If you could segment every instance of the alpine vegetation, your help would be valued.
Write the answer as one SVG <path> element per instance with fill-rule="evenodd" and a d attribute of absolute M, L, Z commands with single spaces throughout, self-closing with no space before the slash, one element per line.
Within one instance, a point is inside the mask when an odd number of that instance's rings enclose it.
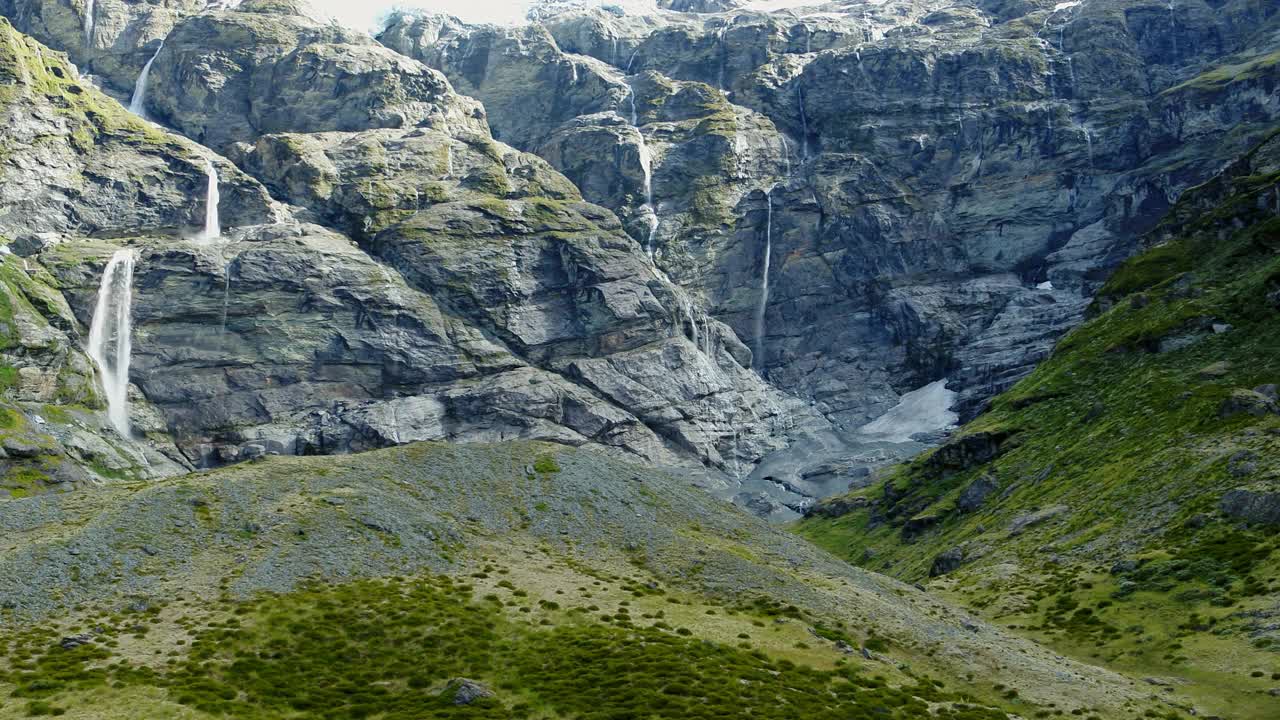
<path fill-rule="evenodd" d="M 505 7 L 423 2 L 358 8 L 321 0 L 0 0 L 0 616 L 0 717 L 141 718 L 897 718 L 1274 718 L 1280 711 L 1280 346 L 1280 5 L 1254 0 L 983 0 L 534 0 Z"/>

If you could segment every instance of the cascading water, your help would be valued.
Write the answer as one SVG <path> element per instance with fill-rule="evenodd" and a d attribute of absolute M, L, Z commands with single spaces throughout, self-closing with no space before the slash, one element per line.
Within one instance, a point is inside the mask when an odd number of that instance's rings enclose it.
<path fill-rule="evenodd" d="M 206 160 L 207 189 L 204 228 L 197 238 L 204 241 L 210 241 L 221 237 L 221 231 L 218 208 L 220 201 L 219 180 L 215 166 L 211 160 Z"/>
<path fill-rule="evenodd" d="M 693 312 L 693 306 L 689 297 L 681 292 L 677 296 L 681 311 L 683 315 L 681 322 L 677 324 L 680 328 L 686 321 L 690 329 L 690 335 L 688 336 L 695 348 L 701 349 L 698 324 L 695 316 Z"/>
<path fill-rule="evenodd" d="M 129 111 L 146 120 L 146 97 L 149 75 L 154 62 L 165 45 L 163 39 L 156 51 L 143 67 L 137 80 L 129 106 Z"/>
<path fill-rule="evenodd" d="M 637 133 L 639 137 L 638 154 L 643 176 L 643 189 L 645 201 L 641 209 L 647 214 L 648 231 L 645 248 L 647 254 L 652 258 L 655 250 L 654 244 L 660 223 L 657 211 L 657 207 L 654 203 L 652 184 L 652 157 L 644 137 L 637 127 Z M 634 101 L 631 109 L 634 115 Z"/>
<path fill-rule="evenodd" d="M 724 42 L 724 37 L 727 26 L 719 28 L 716 37 L 719 58 L 718 79 L 718 87 L 723 90 L 727 88 L 725 81 L 727 49 Z"/>
<path fill-rule="evenodd" d="M 131 322 L 134 255 L 133 250 L 120 250 L 112 255 L 103 273 L 90 330 L 87 352 L 99 368 L 108 406 L 108 416 L 112 425 L 123 438 L 130 435 L 128 411 L 129 368 L 131 355 Z"/>
<path fill-rule="evenodd" d="M 95 26 L 95 0 L 87 0 L 85 7 L 83 24 L 86 44 L 86 46 L 92 47 L 92 38 Z"/>
<path fill-rule="evenodd" d="M 770 291 L 769 278 L 771 267 L 772 241 L 772 205 L 771 198 L 772 188 L 765 193 L 766 201 L 766 241 L 759 299 L 754 319 L 755 351 L 754 361 L 758 369 L 763 367 L 764 355 L 763 343 L 765 316 Z"/>

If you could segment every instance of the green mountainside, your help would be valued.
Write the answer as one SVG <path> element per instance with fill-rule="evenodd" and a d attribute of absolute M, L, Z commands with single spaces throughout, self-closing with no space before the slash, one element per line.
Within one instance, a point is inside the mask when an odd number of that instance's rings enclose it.
<path fill-rule="evenodd" d="M 1105 719 L 1168 709 L 1116 674 L 1068 660 L 981 622 L 908 585 L 852 567 L 715 498 L 683 476 L 621 462 L 597 449 L 510 442 L 493 445 L 420 444 L 337 458 L 275 458 L 177 479 L 117 484 L 87 492 L 44 495 L 0 506 L 0 596 L 11 598 L 0 614 L 0 718 L 63 714 L 69 718 L 485 717 L 500 718 L 752 717 L 757 718 L 990 718 L 1058 711 Z M 455 706 L 461 678 L 492 696 Z"/>
<path fill-rule="evenodd" d="M 1276 717 L 1280 683 L 1280 584 L 1280 421 L 1276 388 L 1280 375 L 1280 134 L 1272 138 L 1214 180 L 1186 194 L 1148 239 L 1146 248 L 1117 271 L 1096 299 L 1087 322 L 1060 341 L 1051 358 L 937 450 L 889 472 L 873 486 L 822 504 L 795 528 L 800 534 L 861 566 L 922 583 L 1004 626 L 1070 655 L 1146 678 L 1158 695 L 1177 688 L 1225 717 Z"/>

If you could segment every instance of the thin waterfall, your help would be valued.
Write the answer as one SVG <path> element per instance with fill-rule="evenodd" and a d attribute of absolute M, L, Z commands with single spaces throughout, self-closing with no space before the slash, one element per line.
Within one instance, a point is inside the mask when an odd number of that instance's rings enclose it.
<path fill-rule="evenodd" d="M 95 0 L 87 0 L 85 6 L 83 23 L 86 45 L 88 47 L 92 47 L 92 38 L 95 27 Z"/>
<path fill-rule="evenodd" d="M 638 127 L 638 115 L 635 97 L 635 90 L 628 83 L 628 97 L 630 108 L 630 117 L 631 125 Z"/>
<path fill-rule="evenodd" d="M 645 201 L 641 209 L 647 214 L 649 229 L 647 236 L 645 249 L 647 254 L 652 258 L 655 250 L 654 244 L 660 223 L 657 211 L 657 207 L 654 203 L 652 184 L 652 157 L 642 132 L 637 128 L 639 138 L 638 155 L 643 174 L 643 189 Z"/>
<path fill-rule="evenodd" d="M 100 285 L 90 331 L 87 351 L 100 370 L 108 407 L 108 416 L 112 425 L 123 438 L 130 435 L 128 408 L 129 369 L 131 354 L 131 323 L 134 252 L 126 249 L 114 253 L 105 268 Z"/>
<path fill-rule="evenodd" d="M 211 160 L 206 160 L 207 191 L 206 195 L 205 220 L 203 229 L 197 238 L 206 241 L 217 239 L 221 237 L 221 231 L 218 208 L 220 202 L 219 179 L 215 166 Z"/>
<path fill-rule="evenodd" d="M 719 59 L 718 78 L 718 87 L 722 90 L 726 89 L 726 85 L 725 81 L 727 49 L 724 43 L 724 37 L 727 27 L 727 25 L 719 29 L 716 36 L 716 42 L 718 50 Z"/>
<path fill-rule="evenodd" d="M 143 118 L 147 119 L 146 108 L 146 97 L 149 75 L 154 62 L 159 55 L 164 46 L 165 41 L 161 40 L 160 46 L 143 67 L 137 80 L 129 107 L 130 112 Z"/>
<path fill-rule="evenodd" d="M 638 46 L 630 55 L 625 71 L 627 75 L 631 74 L 634 61 L 638 53 L 639 49 Z"/>
<path fill-rule="evenodd" d="M 766 216 L 766 241 L 759 299 L 756 311 L 754 328 L 755 340 L 755 365 L 762 370 L 764 362 L 764 352 L 763 343 L 765 316 L 770 291 L 769 278 L 771 267 L 772 239 L 772 204 L 771 199 L 772 187 L 765 194 L 767 207 Z"/>
<path fill-rule="evenodd" d="M 690 335 L 685 337 L 690 339 L 695 348 L 700 348 L 699 330 L 697 321 L 693 311 L 693 306 L 689 297 L 681 291 L 677 295 L 683 317 L 680 324 L 687 322 L 690 328 Z"/>

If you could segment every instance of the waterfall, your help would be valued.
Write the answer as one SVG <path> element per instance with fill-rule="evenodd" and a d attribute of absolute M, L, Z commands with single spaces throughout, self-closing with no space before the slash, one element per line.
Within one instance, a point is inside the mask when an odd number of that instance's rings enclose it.
<path fill-rule="evenodd" d="M 207 191 L 206 195 L 205 220 L 202 232 L 197 236 L 199 240 L 207 241 L 217 239 L 221 236 L 221 230 L 218 209 L 220 201 L 219 180 L 215 166 L 211 160 L 206 160 Z"/>
<path fill-rule="evenodd" d="M 628 85 L 628 91 L 629 89 L 628 97 L 630 108 L 630 117 L 631 125 L 638 127 L 638 114 L 636 105 L 634 88 Z"/>
<path fill-rule="evenodd" d="M 87 0 L 85 6 L 83 23 L 86 45 L 88 47 L 92 47 L 92 38 L 95 26 L 95 0 Z"/>
<path fill-rule="evenodd" d="M 648 256 L 652 259 L 655 253 L 654 243 L 660 225 L 660 221 L 656 213 L 651 206 L 645 205 L 648 210 L 648 221 L 649 229 L 646 240 L 645 251 Z"/>
<path fill-rule="evenodd" d="M 807 116 L 804 104 L 804 98 L 801 86 L 797 82 L 796 90 L 799 113 L 802 125 L 802 162 L 807 162 L 809 155 L 808 144 L 809 134 L 807 122 Z"/>
<path fill-rule="evenodd" d="M 639 160 L 643 174 L 643 191 L 645 200 L 641 209 L 647 213 L 649 229 L 647 236 L 645 249 L 647 254 L 652 258 L 655 250 L 654 243 L 660 223 L 653 197 L 652 180 L 652 159 L 650 151 L 643 135 L 637 127 L 637 131 L 640 140 L 638 148 Z"/>
<path fill-rule="evenodd" d="M 716 37 L 716 42 L 719 50 L 718 87 L 723 90 L 725 89 L 725 79 L 727 50 L 724 44 L 724 35 L 728 26 L 719 28 Z"/>
<path fill-rule="evenodd" d="M 693 306 L 689 297 L 683 291 L 677 291 L 677 299 L 683 316 L 677 327 L 682 327 L 686 321 L 690 328 L 690 336 L 686 336 L 691 341 L 695 348 L 701 349 L 697 320 L 693 312 Z M 682 328 L 680 335 L 684 335 Z"/>
<path fill-rule="evenodd" d="M 639 48 L 637 47 L 632 53 L 629 58 L 628 62 L 626 66 L 625 73 L 629 75 L 632 71 L 632 66 L 636 57 L 638 53 Z"/>
<path fill-rule="evenodd" d="M 1086 141 L 1089 165 L 1090 169 L 1094 169 L 1094 159 L 1093 140 L 1091 131 L 1086 127 L 1083 128 Z"/>
<path fill-rule="evenodd" d="M 132 250 L 119 250 L 113 254 L 105 268 L 100 285 L 90 331 L 87 351 L 101 372 L 103 388 L 107 399 L 109 421 L 122 437 L 129 437 L 128 396 L 131 334 L 132 289 L 134 266 L 134 254 Z"/>
<path fill-rule="evenodd" d="M 137 79 L 129 107 L 129 111 L 145 119 L 147 117 L 145 108 L 147 88 L 149 76 L 152 66 L 164 46 L 165 41 L 161 40 L 160 46 L 143 67 Z"/>
<path fill-rule="evenodd" d="M 772 188 L 765 193 L 767 207 L 766 218 L 766 241 L 759 299 L 755 315 L 754 327 L 755 341 L 755 363 L 758 368 L 763 368 L 764 358 L 763 340 L 765 317 L 769 295 L 769 276 L 771 268 L 772 238 L 772 205 L 771 198 Z"/>
<path fill-rule="evenodd" d="M 786 178 L 790 178 L 793 173 L 790 154 L 790 146 L 785 135 L 780 134 L 779 136 L 781 141 L 783 157 L 785 165 Z"/>

